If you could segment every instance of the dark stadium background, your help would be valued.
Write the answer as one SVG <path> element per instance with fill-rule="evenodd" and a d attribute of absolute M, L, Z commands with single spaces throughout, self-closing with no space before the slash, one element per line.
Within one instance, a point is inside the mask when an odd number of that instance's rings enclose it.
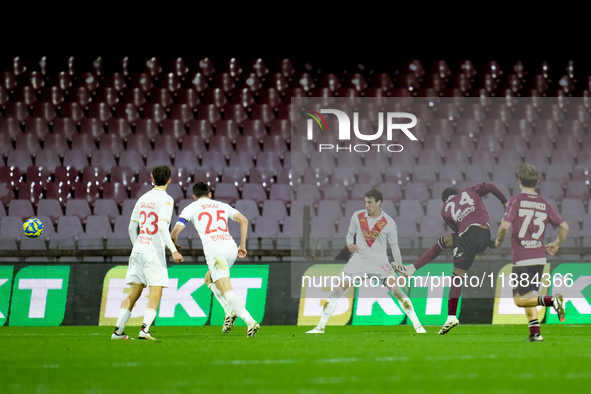
<path fill-rule="evenodd" d="M 47 56 L 49 72 L 65 69 L 68 57 L 74 57 L 77 72 L 92 71 L 92 60 L 102 56 L 105 73 L 121 70 L 121 58 L 128 56 L 133 71 L 143 70 L 145 59 L 156 56 L 165 71 L 174 58 L 182 57 L 190 67 L 195 67 L 200 59 L 207 57 L 220 69 L 227 59 L 236 58 L 245 70 L 254 59 L 263 58 L 272 69 L 276 59 L 289 58 L 297 70 L 340 73 L 358 71 L 369 74 L 373 71 L 391 73 L 402 68 L 407 61 L 418 60 L 426 66 L 437 60 L 445 60 L 453 70 L 461 60 L 471 60 L 477 70 L 487 61 L 496 60 L 504 71 L 522 60 L 528 70 L 538 70 L 543 61 L 549 62 L 553 77 L 563 75 L 568 62 L 573 61 L 580 83 L 591 73 L 591 59 L 580 45 L 576 24 L 565 26 L 555 20 L 528 24 L 535 16 L 526 9 L 484 16 L 485 11 L 469 10 L 453 18 L 436 8 L 428 10 L 407 10 L 402 7 L 373 4 L 335 5 L 334 9 L 308 7 L 303 4 L 283 4 L 273 6 L 233 7 L 212 10 L 206 7 L 169 7 L 163 12 L 156 7 L 146 6 L 113 8 L 97 5 L 84 10 L 44 7 L 34 13 L 23 10 L 4 14 L 9 21 L 0 28 L 4 37 L 0 54 L 0 70 L 9 70 L 13 58 L 18 56 L 33 69 L 42 56 Z M 266 314 L 267 319 L 274 314 L 283 320 L 284 315 L 277 306 Z M 269 283 L 279 291 L 279 284 L 286 277 L 277 277 Z M 67 324 L 77 324 L 73 315 L 68 315 Z M 291 316 L 283 322 L 294 323 Z M 487 320 L 476 316 L 474 322 Z"/>

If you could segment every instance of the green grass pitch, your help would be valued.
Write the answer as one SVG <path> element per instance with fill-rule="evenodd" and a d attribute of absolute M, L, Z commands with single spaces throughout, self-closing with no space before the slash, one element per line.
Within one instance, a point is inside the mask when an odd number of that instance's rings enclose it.
<path fill-rule="evenodd" d="M 255 338 L 245 338 L 245 327 L 236 327 L 230 334 L 222 334 L 220 327 L 153 327 L 152 332 L 158 342 L 110 340 L 111 327 L 56 327 L 50 328 L 0 327 L 0 393 L 136 393 L 239 392 L 262 393 L 293 392 L 307 393 L 422 392 L 499 392 L 506 393 L 588 391 L 591 378 L 591 325 L 542 325 L 543 343 L 526 343 L 527 326 L 460 325 L 444 336 L 437 335 L 440 326 L 427 327 L 428 334 L 416 335 L 410 326 L 361 326 L 327 327 L 325 335 L 305 335 L 307 327 L 285 326 L 263 326 Z M 127 327 L 126 333 L 136 335 L 139 327 Z"/>

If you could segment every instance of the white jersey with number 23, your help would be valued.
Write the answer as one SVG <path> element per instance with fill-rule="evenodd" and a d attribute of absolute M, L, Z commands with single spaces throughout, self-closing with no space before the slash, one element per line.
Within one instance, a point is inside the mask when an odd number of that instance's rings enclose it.
<path fill-rule="evenodd" d="M 160 226 L 165 226 L 168 232 L 172 215 L 174 199 L 163 190 L 152 189 L 140 197 L 136 203 L 132 212 L 131 221 L 139 222 L 139 234 L 133 246 L 132 252 L 137 253 L 154 253 L 161 257 L 165 257 L 165 242 L 161 239 L 161 235 L 158 233 Z"/>

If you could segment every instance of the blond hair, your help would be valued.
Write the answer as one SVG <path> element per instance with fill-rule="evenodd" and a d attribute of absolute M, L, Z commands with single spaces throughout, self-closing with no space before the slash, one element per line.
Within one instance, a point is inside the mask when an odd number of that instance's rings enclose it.
<path fill-rule="evenodd" d="M 538 182 L 539 178 L 539 173 L 535 166 L 524 162 L 520 166 L 517 172 L 517 177 L 521 182 L 524 187 L 532 188 L 536 186 Z"/>

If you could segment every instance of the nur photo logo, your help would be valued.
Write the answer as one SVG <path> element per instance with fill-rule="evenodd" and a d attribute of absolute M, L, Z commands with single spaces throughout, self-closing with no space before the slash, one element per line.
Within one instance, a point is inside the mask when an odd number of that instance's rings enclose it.
<path fill-rule="evenodd" d="M 329 151 L 339 152 L 341 151 L 362 153 L 371 151 L 382 152 L 400 152 L 405 148 L 400 143 L 389 143 L 394 140 L 394 133 L 401 132 L 411 141 L 418 141 L 417 137 L 409 130 L 417 124 L 417 119 L 415 115 L 405 112 L 377 112 L 377 130 L 360 130 L 360 115 L 358 111 L 352 113 L 352 122 L 350 115 L 343 110 L 331 108 L 322 108 L 319 112 L 307 107 L 302 107 L 301 112 L 304 116 L 308 116 L 306 134 L 308 140 L 314 140 L 314 129 L 316 124 L 322 133 L 330 132 L 326 121 L 322 114 L 328 114 L 336 117 L 338 128 L 336 133 L 341 144 L 318 143 L 318 152 Z M 365 142 L 360 144 L 348 143 L 355 140 L 359 140 Z M 382 143 L 384 134 L 388 143 Z"/>

